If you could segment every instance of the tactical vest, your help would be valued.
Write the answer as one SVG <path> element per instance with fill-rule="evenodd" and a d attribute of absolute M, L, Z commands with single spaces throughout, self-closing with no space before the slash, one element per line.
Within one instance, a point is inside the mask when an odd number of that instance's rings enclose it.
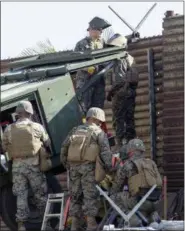
<path fill-rule="evenodd" d="M 105 179 L 106 175 L 105 168 L 104 170 L 104 165 L 102 161 L 99 156 L 99 154 L 96 159 L 96 163 L 95 174 L 95 179 L 97 183 L 99 183 Z"/>
<path fill-rule="evenodd" d="M 70 138 L 70 145 L 68 151 L 67 161 L 70 162 L 75 162 L 82 163 L 87 161 L 92 162 L 96 162 L 96 159 L 100 152 L 100 148 L 96 140 L 92 137 L 93 131 L 90 129 L 84 130 L 86 129 L 77 129 L 74 133 Z"/>
<path fill-rule="evenodd" d="M 40 137 L 33 136 L 35 135 L 35 133 L 34 128 L 32 123 L 28 123 L 30 124 L 12 124 L 11 127 L 11 143 L 12 144 L 8 145 L 8 153 L 10 158 L 19 158 L 32 157 L 38 154 L 42 145 L 42 142 L 40 141 Z"/>
<path fill-rule="evenodd" d="M 43 172 L 49 171 L 52 167 L 52 163 L 50 158 L 51 154 L 43 147 L 41 147 L 39 153 L 40 171 L 41 170 Z"/>
<path fill-rule="evenodd" d="M 135 165 L 137 168 L 138 172 L 139 173 L 129 178 L 128 181 L 129 191 L 132 196 L 133 196 L 137 195 L 142 188 L 150 188 L 154 185 L 156 184 L 159 187 L 163 186 L 162 185 L 162 180 L 159 172 L 156 165 L 151 159 L 141 158 L 142 159 L 132 160 L 132 161 Z"/>

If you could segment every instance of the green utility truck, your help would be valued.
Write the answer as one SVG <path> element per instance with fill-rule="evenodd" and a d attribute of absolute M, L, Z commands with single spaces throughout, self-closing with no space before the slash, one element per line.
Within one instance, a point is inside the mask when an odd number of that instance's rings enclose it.
<path fill-rule="evenodd" d="M 69 132 L 73 127 L 82 123 L 82 118 L 83 114 L 79 104 L 78 97 L 86 91 L 103 75 L 112 67 L 117 59 L 121 59 L 125 57 L 126 53 L 122 47 L 118 48 L 108 48 L 96 51 L 76 52 L 61 52 L 53 54 L 40 55 L 10 63 L 10 71 L 1 75 L 1 132 L 2 136 L 6 126 L 16 121 L 14 112 L 17 104 L 20 100 L 28 100 L 32 103 L 34 110 L 34 114 L 33 119 L 42 124 L 46 129 L 51 139 L 52 169 L 46 173 L 48 184 L 49 192 L 56 193 L 62 190 L 60 186 L 54 177 L 55 174 L 59 174 L 65 171 L 64 167 L 61 165 L 59 156 L 61 145 Z M 0 215 L 8 227 L 12 230 L 16 230 L 15 214 L 16 212 L 16 199 L 12 193 L 11 168 L 11 161 L 7 161 L 1 149 L 0 182 L 0 187 L 1 191 L 0 198 Z M 104 68 L 98 73 L 92 77 L 88 84 L 79 91 L 75 92 L 75 83 L 74 78 L 76 71 L 87 67 L 101 64 Z M 27 225 L 28 229 L 38 229 L 39 222 L 35 217 L 36 212 L 34 206 L 34 201 L 30 190 L 29 200 L 30 208 L 30 219 Z"/>

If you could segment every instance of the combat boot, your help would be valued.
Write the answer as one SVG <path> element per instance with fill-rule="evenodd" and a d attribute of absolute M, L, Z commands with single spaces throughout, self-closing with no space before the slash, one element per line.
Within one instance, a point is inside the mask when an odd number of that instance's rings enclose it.
<path fill-rule="evenodd" d="M 149 217 L 149 221 L 150 223 L 155 222 L 160 223 L 161 221 L 161 219 L 157 211 L 155 211 L 151 213 Z"/>
<path fill-rule="evenodd" d="M 87 231 L 95 231 L 97 228 L 97 223 L 95 217 L 91 217 L 87 216 Z"/>
<path fill-rule="evenodd" d="M 26 231 L 26 230 L 25 226 L 23 222 L 18 222 L 18 231 Z"/>
<path fill-rule="evenodd" d="M 78 231 L 80 228 L 80 219 L 77 217 L 72 217 L 72 220 L 71 231 Z"/>

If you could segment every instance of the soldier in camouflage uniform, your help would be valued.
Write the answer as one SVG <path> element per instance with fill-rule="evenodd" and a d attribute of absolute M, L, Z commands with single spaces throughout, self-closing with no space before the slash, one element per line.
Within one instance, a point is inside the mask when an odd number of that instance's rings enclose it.
<path fill-rule="evenodd" d="M 112 25 L 100 18 L 96 17 L 89 22 L 88 33 L 89 31 L 89 36 L 81 40 L 76 44 L 75 51 L 80 51 L 93 50 L 100 49 L 104 48 L 105 44 L 102 38 L 101 37 L 102 30 L 107 28 Z M 98 80 L 94 86 L 90 88 L 87 92 L 85 92 L 83 96 L 80 100 L 84 111 L 85 113 L 91 107 L 98 107 L 103 109 L 104 105 L 105 95 L 105 81 L 103 77 Z M 79 89 L 83 87 L 91 78 L 93 74 L 95 74 L 100 71 L 103 67 L 99 65 L 100 66 L 97 66 L 86 68 L 77 72 L 76 79 L 76 88 Z"/>
<path fill-rule="evenodd" d="M 117 205 L 121 207 L 126 213 L 133 208 L 152 186 L 156 184 L 158 186 L 159 194 L 161 189 L 162 184 L 162 180 L 160 174 L 156 165 L 152 160 L 144 157 L 145 147 L 143 142 L 139 139 L 133 139 L 128 142 L 127 147 L 127 154 L 128 158 L 124 164 L 124 165 L 119 167 L 117 171 L 116 176 L 111 189 L 111 197 Z M 140 210 L 145 216 L 149 216 L 155 212 L 155 204 L 159 198 L 157 198 L 155 202 L 148 200 L 142 205 Z M 135 222 L 131 225 L 140 225 L 136 215 L 131 222 Z M 123 187 L 127 185 L 129 187 Z"/>
<path fill-rule="evenodd" d="M 42 217 L 43 215 L 47 198 L 47 184 L 45 175 L 40 171 L 39 166 L 39 150 L 42 145 L 49 146 L 49 138 L 46 132 L 41 124 L 37 123 L 31 121 L 31 115 L 33 115 L 33 109 L 31 103 L 28 101 L 21 101 L 16 108 L 16 112 L 19 118 L 15 123 L 8 126 L 5 130 L 3 137 L 3 148 L 4 152 L 8 152 L 9 157 L 12 159 L 13 163 L 12 167 L 13 183 L 13 193 L 17 198 L 17 207 L 16 220 L 18 223 L 18 230 L 25 230 L 24 224 L 27 220 L 29 215 L 28 196 L 28 189 L 30 185 L 33 192 L 36 203 L 36 205 Z"/>
<path fill-rule="evenodd" d="M 74 128 L 70 133 L 64 142 L 61 149 L 61 160 L 64 165 L 69 171 L 70 184 L 71 202 L 70 209 L 69 213 L 72 218 L 72 225 L 71 230 L 77 230 L 79 226 L 80 217 L 82 212 L 82 203 L 83 205 L 83 211 L 85 216 L 87 216 L 87 230 L 91 230 L 96 228 L 97 224 L 95 218 L 98 212 L 98 198 L 99 194 L 95 186 L 96 182 L 95 167 L 96 169 L 96 160 L 97 156 L 99 156 L 106 170 L 110 170 L 112 168 L 111 163 L 112 154 L 111 153 L 108 140 L 106 134 L 101 130 L 100 126 L 102 122 L 105 122 L 105 115 L 103 110 L 99 108 L 90 108 L 86 115 L 87 123 Z"/>
<path fill-rule="evenodd" d="M 113 85 L 109 93 L 108 92 L 107 100 L 112 102 L 113 122 L 113 126 L 116 132 L 117 141 L 119 146 L 121 146 L 123 141 L 123 143 L 127 143 L 131 139 L 135 138 L 136 134 L 135 130 L 134 115 L 135 103 L 136 91 L 138 80 L 138 75 L 137 71 L 133 66 L 134 60 L 132 56 L 127 53 L 126 57 L 122 60 L 118 60 L 113 69 Z M 114 36 L 107 41 L 107 44 L 113 46 L 126 46 L 127 41 L 125 37 L 124 37 L 119 34 L 115 34 Z"/>

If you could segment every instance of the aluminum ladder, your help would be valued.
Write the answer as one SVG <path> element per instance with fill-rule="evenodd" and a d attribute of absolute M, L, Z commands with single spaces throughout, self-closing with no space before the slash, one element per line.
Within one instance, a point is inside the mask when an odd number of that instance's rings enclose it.
<path fill-rule="evenodd" d="M 43 231 L 47 230 L 46 229 L 48 220 L 51 218 L 59 218 L 59 231 L 62 231 L 64 229 L 63 220 L 64 201 L 64 193 L 59 193 L 55 194 L 49 194 L 48 197 L 45 210 L 43 221 L 41 229 Z M 60 213 L 54 214 L 52 214 L 50 210 L 51 210 L 51 205 L 55 203 L 59 203 L 60 201 L 61 205 L 61 208 Z"/>

